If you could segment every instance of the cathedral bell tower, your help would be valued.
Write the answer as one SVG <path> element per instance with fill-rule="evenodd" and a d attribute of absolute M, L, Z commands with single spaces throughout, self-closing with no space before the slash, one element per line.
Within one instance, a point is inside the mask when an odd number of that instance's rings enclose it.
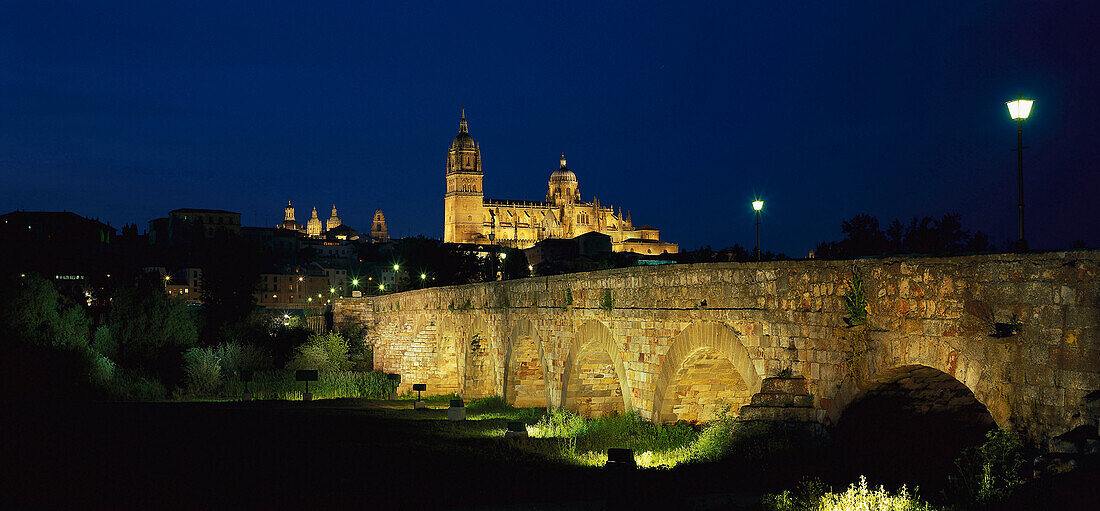
<path fill-rule="evenodd" d="M 483 214 L 483 179 L 480 150 L 474 139 L 470 136 L 463 109 L 459 130 L 448 151 L 445 165 L 446 175 L 444 242 L 457 243 L 475 243 L 482 232 Z"/>

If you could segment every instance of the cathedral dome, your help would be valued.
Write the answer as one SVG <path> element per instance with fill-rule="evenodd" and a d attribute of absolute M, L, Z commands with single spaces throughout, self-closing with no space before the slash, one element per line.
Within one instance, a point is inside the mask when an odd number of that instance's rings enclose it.
<path fill-rule="evenodd" d="M 460 130 L 453 141 L 451 147 L 451 151 L 460 150 L 476 150 L 476 144 L 473 138 L 468 132 L 468 127 L 463 108 L 460 124 Z"/>
<path fill-rule="evenodd" d="M 551 174 L 548 184 L 547 201 L 558 205 L 580 201 L 580 197 L 577 177 L 566 165 L 566 160 L 563 153 L 560 160 L 560 167 Z"/>
<path fill-rule="evenodd" d="M 455 138 L 451 146 L 451 150 L 473 150 L 477 147 L 475 141 L 469 133 L 465 131 L 461 131 Z"/>
<path fill-rule="evenodd" d="M 577 183 L 577 178 L 574 172 L 567 168 L 565 156 L 563 154 L 560 161 L 560 167 L 551 174 L 550 179 L 550 183 Z"/>

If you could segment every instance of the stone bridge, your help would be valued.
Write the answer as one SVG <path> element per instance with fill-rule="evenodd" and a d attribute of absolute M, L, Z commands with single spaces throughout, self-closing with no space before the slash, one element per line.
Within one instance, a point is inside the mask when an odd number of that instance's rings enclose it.
<path fill-rule="evenodd" d="M 720 263 L 632 268 L 411 291 L 386 296 L 339 300 L 335 307 L 336 324 L 359 323 L 367 327 L 376 369 L 402 374 L 402 389 L 425 382 L 431 394 L 456 393 L 468 398 L 500 394 L 517 406 L 565 407 L 590 416 L 632 410 L 653 421 L 706 421 L 727 405 L 734 412 L 767 419 L 770 407 L 786 407 L 806 419 L 833 425 L 853 402 L 876 394 L 903 397 L 922 411 L 968 408 L 977 417 L 1042 440 L 1095 420 L 1084 409 L 1085 396 L 1100 387 L 1100 251 L 1075 251 L 1021 255 L 1010 254 L 941 258 L 890 258 L 843 261 L 796 261 L 757 263 Z M 853 313 L 845 298 L 859 277 L 866 299 L 866 325 L 849 326 Z"/>

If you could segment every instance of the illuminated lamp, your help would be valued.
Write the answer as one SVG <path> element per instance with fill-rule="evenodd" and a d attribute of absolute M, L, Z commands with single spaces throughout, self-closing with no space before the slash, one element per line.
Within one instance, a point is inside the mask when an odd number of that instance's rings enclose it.
<path fill-rule="evenodd" d="M 1023 167 L 1023 151 L 1026 147 L 1022 143 L 1022 123 L 1029 117 L 1034 101 L 1032 100 L 1024 99 L 1022 94 L 1019 94 L 1017 99 L 1006 102 L 1011 119 L 1017 121 L 1018 127 L 1018 144 L 1016 149 L 1018 160 L 1018 237 L 1016 248 L 1017 252 L 1023 252 L 1027 251 L 1027 245 L 1024 228 L 1023 178 L 1022 179 Z"/>

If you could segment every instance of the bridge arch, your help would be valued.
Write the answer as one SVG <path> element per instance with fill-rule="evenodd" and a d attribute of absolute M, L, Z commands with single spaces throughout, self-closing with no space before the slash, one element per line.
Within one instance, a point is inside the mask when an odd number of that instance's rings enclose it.
<path fill-rule="evenodd" d="M 852 465 L 849 469 L 866 472 L 868 476 L 890 483 L 909 481 L 924 485 L 934 483 L 938 478 L 954 469 L 953 461 L 962 449 L 982 442 L 987 431 L 997 426 L 993 415 L 969 387 L 954 376 L 936 368 L 921 364 L 907 364 L 882 369 L 863 382 L 859 391 L 841 411 L 833 432 L 836 444 L 844 448 L 846 454 L 842 458 Z M 896 463 L 898 459 L 907 461 L 903 464 Z"/>
<path fill-rule="evenodd" d="M 690 325 L 673 338 L 658 372 L 654 389 L 652 417 L 655 422 L 669 422 L 679 420 L 702 421 L 711 420 L 722 405 L 729 404 L 736 413 L 761 387 L 761 377 L 757 374 L 748 351 L 741 342 L 736 331 L 724 324 L 715 322 L 699 322 Z"/>
<path fill-rule="evenodd" d="M 573 340 L 567 354 L 562 378 L 561 407 L 588 416 L 600 416 L 632 410 L 631 400 L 621 356 L 608 327 L 598 320 L 588 320 L 575 330 Z"/>
<path fill-rule="evenodd" d="M 542 341 L 532 321 L 521 318 L 511 330 L 505 341 L 503 380 L 503 388 L 505 401 L 517 407 L 548 406 L 549 398 L 546 376 L 548 372 L 544 357 Z"/>
<path fill-rule="evenodd" d="M 835 424 L 850 405 L 885 381 L 891 381 L 892 375 L 903 368 L 913 366 L 924 366 L 946 374 L 966 388 L 974 399 L 986 408 L 997 426 L 1003 428 L 1011 426 L 1011 410 L 1006 401 L 997 393 L 998 382 L 988 374 L 983 377 L 981 363 L 943 341 L 924 339 L 912 344 L 909 339 L 887 335 L 882 338 L 870 340 L 872 346 L 844 378 L 826 412 L 827 421 Z"/>

